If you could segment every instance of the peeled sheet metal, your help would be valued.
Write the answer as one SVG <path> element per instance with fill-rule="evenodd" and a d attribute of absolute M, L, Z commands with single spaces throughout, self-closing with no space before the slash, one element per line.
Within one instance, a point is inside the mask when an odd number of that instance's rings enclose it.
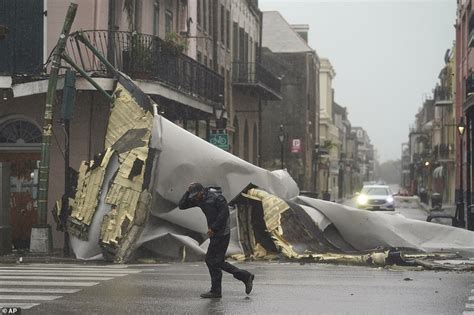
<path fill-rule="evenodd" d="M 68 229 L 73 237 L 71 241 L 72 247 L 77 257 L 81 259 L 90 259 L 100 257 L 100 252 L 107 260 L 119 262 L 126 261 L 132 254 L 137 240 L 144 228 L 150 211 L 151 195 L 147 189 L 149 180 L 148 171 L 153 160 L 149 158 L 151 152 L 148 145 L 151 133 L 152 119 L 152 114 L 139 105 L 125 87 L 119 83 L 114 93 L 115 98 L 109 119 L 105 141 L 106 150 L 99 162 L 89 162 L 90 168 L 81 168 L 76 196 L 73 206 L 72 214 L 68 219 Z M 108 167 L 108 162 L 113 155 L 115 157 L 113 170 Z"/>
<path fill-rule="evenodd" d="M 87 239 L 85 240 L 78 237 L 74 234 L 71 235 L 71 246 L 77 258 L 86 260 L 93 259 L 91 260 L 103 259 L 102 252 L 99 242 L 100 233 L 101 231 L 102 219 L 111 209 L 111 205 L 106 203 L 105 200 L 107 193 L 107 189 L 102 189 L 99 196 L 98 207 L 94 213 L 94 217 L 92 218 L 91 223 L 88 227 Z M 119 167 L 118 155 L 112 155 L 105 171 L 103 183 L 108 184 L 116 173 Z M 71 227 L 68 227 L 69 232 L 74 231 Z M 75 217 L 71 216 L 69 220 Z"/>
<path fill-rule="evenodd" d="M 474 257 L 474 232 L 449 226 L 409 219 L 401 216 L 390 215 L 380 212 L 374 212 L 356 209 L 325 201 L 300 196 L 292 200 L 298 203 L 313 207 L 325 215 L 337 229 L 345 240 L 358 251 L 364 251 L 382 247 L 387 248 L 393 247 L 411 249 L 427 252 L 458 252 L 466 257 Z"/>
<path fill-rule="evenodd" d="M 160 198 L 153 198 L 152 210 L 154 215 L 170 206 L 168 202 L 163 208 L 160 201 L 165 200 L 177 204 L 191 182 L 199 182 L 206 186 L 218 186 L 222 188 L 223 194 L 227 200 L 231 200 L 236 196 L 250 183 L 254 184 L 277 196 L 288 199 L 299 195 L 299 190 L 296 183 L 286 171 L 273 172 L 260 168 L 216 147 L 208 142 L 192 134 L 161 116 L 155 116 L 154 121 L 150 147 L 159 151 L 155 168 L 156 175 L 152 184 L 153 188 L 153 196 L 160 196 Z"/>
<path fill-rule="evenodd" d="M 190 239 L 180 237 L 171 231 L 149 228 L 152 221 L 144 218 L 155 217 L 175 225 L 183 227 L 190 233 L 205 234 L 208 228 L 203 214 L 199 209 L 183 211 L 177 209 L 177 204 L 190 182 L 200 182 L 205 185 L 222 187 L 225 197 L 229 200 L 233 199 L 241 190 L 251 182 L 278 196 L 289 198 L 296 196 L 300 193 L 295 182 L 286 171 L 270 172 L 242 160 L 222 150 L 181 128 L 157 114 L 156 106 L 125 76 L 120 76 L 114 96 L 105 139 L 106 157 L 113 154 L 119 158 L 110 173 L 104 161 L 92 171 L 86 169 L 80 175 L 79 190 L 74 201 L 77 205 L 69 219 L 70 230 L 73 236 L 72 247 L 78 258 L 87 259 L 98 256 L 100 247 L 105 259 L 117 262 L 125 262 L 132 256 L 137 247 L 145 243 L 145 230 L 147 248 L 159 254 L 161 249 L 169 251 L 163 244 L 165 238 L 176 246 Z M 231 245 L 232 252 L 238 252 L 238 238 L 234 232 Z"/>

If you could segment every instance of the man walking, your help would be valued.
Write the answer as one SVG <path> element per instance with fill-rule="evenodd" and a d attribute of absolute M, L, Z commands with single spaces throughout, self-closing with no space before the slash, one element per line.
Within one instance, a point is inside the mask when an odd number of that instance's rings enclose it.
<path fill-rule="evenodd" d="M 227 202 L 220 189 L 216 187 L 205 187 L 199 183 L 192 183 L 179 202 L 179 209 L 186 209 L 196 207 L 201 208 L 206 217 L 208 229 L 207 233 L 210 239 L 208 250 L 205 259 L 211 278 L 211 288 L 209 292 L 201 294 L 201 298 L 222 298 L 222 292 L 221 284 L 222 280 L 222 270 L 232 274 L 237 279 L 241 281 L 245 284 L 245 290 L 246 294 L 250 293 L 253 285 L 254 275 L 247 271 L 240 269 L 225 261 L 225 256 L 230 240 L 230 221 L 229 210 Z"/>

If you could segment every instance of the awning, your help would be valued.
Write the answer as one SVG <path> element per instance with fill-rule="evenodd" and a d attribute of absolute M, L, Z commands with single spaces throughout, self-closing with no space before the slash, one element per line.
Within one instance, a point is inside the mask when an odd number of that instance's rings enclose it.
<path fill-rule="evenodd" d="M 443 176 L 443 166 L 439 166 L 435 168 L 433 172 L 433 177 L 436 178 L 442 178 Z"/>

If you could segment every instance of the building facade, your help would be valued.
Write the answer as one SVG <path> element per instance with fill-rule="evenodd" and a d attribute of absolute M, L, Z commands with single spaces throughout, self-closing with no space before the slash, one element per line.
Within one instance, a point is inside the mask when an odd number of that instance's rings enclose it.
<path fill-rule="evenodd" d="M 193 53 L 187 37 L 190 25 L 190 2 L 177 0 L 131 1 L 80 1 L 72 31 L 87 30 L 82 33 L 110 63 L 133 78 L 140 88 L 158 103 L 164 116 L 204 139 L 216 123 L 216 109 L 224 106 L 224 76 L 187 55 Z M 12 210 L 13 240 L 18 248 L 28 248 L 31 226 L 36 223 L 37 211 L 35 174 L 40 159 L 41 140 L 46 92 L 49 74 L 49 57 L 57 41 L 70 1 L 36 1 L 1 1 L 0 24 L 5 31 L 1 37 L 0 54 L 5 57 L 0 64 L 0 162 L 11 162 L 14 206 Z M 78 77 L 75 84 L 77 91 L 70 135 L 70 167 L 77 170 L 82 160 L 89 160 L 104 148 L 103 140 L 110 109 L 108 100 L 82 78 Z M 54 109 L 53 140 L 51 144 L 50 177 L 48 195 L 48 223 L 52 225 L 54 221 L 49 211 L 64 192 L 64 127 L 61 121 L 61 108 L 63 80 L 62 75 L 58 83 L 57 104 Z M 97 83 L 106 91 L 114 90 L 114 79 L 106 69 L 76 37 L 70 36 L 65 52 L 83 69 L 92 75 Z M 54 248 L 62 246 L 62 235 L 53 229 Z"/>
<path fill-rule="evenodd" d="M 472 128 L 474 119 L 474 56 L 473 52 L 474 42 L 474 17 L 472 0 L 458 0 L 458 4 L 456 20 L 456 41 L 455 58 L 456 70 L 455 74 L 456 82 L 455 110 L 456 124 L 459 125 L 462 121 L 465 125 L 465 131 L 463 135 L 456 135 L 456 168 L 458 169 L 456 173 L 456 198 L 458 206 L 458 213 L 461 208 L 464 215 L 471 209 L 472 199 L 472 183 L 471 179 L 474 171 L 472 167 L 472 156 L 471 151 L 474 145 L 473 140 Z M 467 221 L 469 229 L 474 229 L 473 215 L 469 212 Z M 467 218 L 462 218 L 464 222 Z"/>
<path fill-rule="evenodd" d="M 318 175 L 317 171 L 318 157 L 315 150 L 319 142 L 319 59 L 315 51 L 306 42 L 309 27 L 302 25 L 291 26 L 278 12 L 263 12 L 263 46 L 262 59 L 265 66 L 281 78 L 281 100 L 266 102 L 263 107 L 262 143 L 266 143 L 262 148 L 262 167 L 269 169 L 285 168 L 296 181 L 302 191 L 316 192 L 318 185 L 317 181 Z"/>

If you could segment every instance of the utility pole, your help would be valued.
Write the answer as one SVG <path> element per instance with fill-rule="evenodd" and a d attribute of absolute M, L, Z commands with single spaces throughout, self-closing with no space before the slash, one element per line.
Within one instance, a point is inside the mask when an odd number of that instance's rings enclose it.
<path fill-rule="evenodd" d="M 74 107 L 76 91 L 75 87 L 76 79 L 76 75 L 74 71 L 69 68 L 66 73 L 65 78 L 63 93 L 62 119 L 64 124 L 65 138 L 64 158 L 65 162 L 64 168 L 65 173 L 64 188 L 64 193 L 62 201 L 62 206 L 60 218 L 61 218 L 61 225 L 64 231 L 64 244 L 63 253 L 65 257 L 70 256 L 69 239 L 69 234 L 67 230 L 67 219 L 70 214 L 69 201 L 69 197 L 71 197 L 71 190 L 70 157 L 70 120 L 72 119 Z"/>
<path fill-rule="evenodd" d="M 47 224 L 49 174 L 50 150 L 52 132 L 53 112 L 56 101 L 56 92 L 59 69 L 61 65 L 61 56 L 64 51 L 73 21 L 74 21 L 78 5 L 72 2 L 69 6 L 62 30 L 57 44 L 53 53 L 52 61 L 45 106 L 43 128 L 41 152 L 41 160 L 39 169 L 38 200 L 38 224 L 32 228 L 30 247 L 30 252 L 49 253 L 52 248 L 51 226 Z"/>

